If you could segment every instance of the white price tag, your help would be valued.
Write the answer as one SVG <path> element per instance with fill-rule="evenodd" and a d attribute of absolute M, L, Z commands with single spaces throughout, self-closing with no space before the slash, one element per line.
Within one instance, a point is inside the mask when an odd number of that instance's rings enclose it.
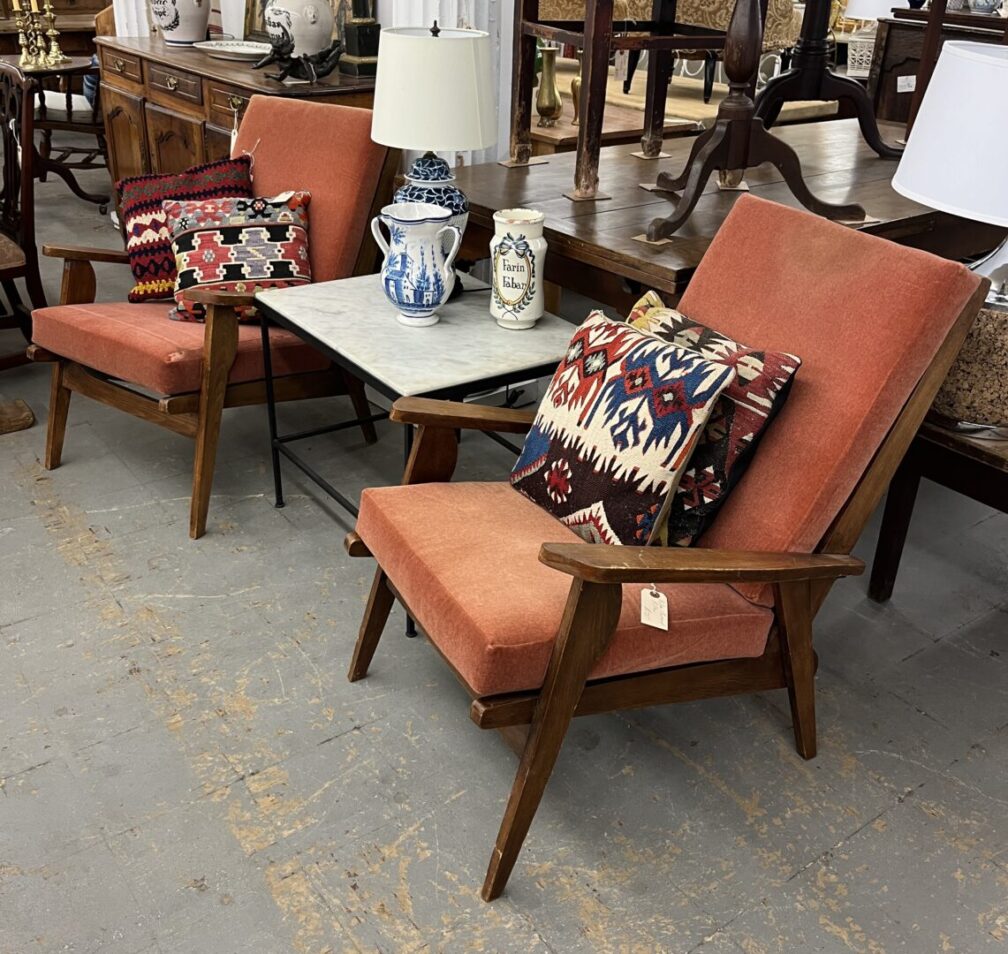
<path fill-rule="evenodd" d="M 897 93 L 911 93 L 915 91 L 916 87 L 916 75 L 907 75 L 897 77 Z"/>
<path fill-rule="evenodd" d="M 629 50 L 618 50 L 615 56 L 615 79 L 620 82 L 624 82 L 627 78 L 629 70 Z"/>
<path fill-rule="evenodd" d="M 641 620 L 642 624 L 668 632 L 668 604 L 667 597 L 653 586 L 649 589 L 643 590 L 641 594 Z"/>

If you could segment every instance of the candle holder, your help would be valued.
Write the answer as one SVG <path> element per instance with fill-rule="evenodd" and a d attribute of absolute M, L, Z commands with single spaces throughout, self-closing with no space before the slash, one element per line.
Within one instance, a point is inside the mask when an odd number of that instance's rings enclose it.
<path fill-rule="evenodd" d="M 44 55 L 48 66 L 55 66 L 70 62 L 70 58 L 63 53 L 58 42 L 59 34 L 55 27 L 55 14 L 50 0 L 44 0 L 44 17 L 47 23 L 46 36 L 49 42 L 48 53 Z"/>
<path fill-rule="evenodd" d="M 31 9 L 24 8 L 19 0 L 14 0 L 13 9 L 20 50 L 19 67 L 27 72 L 47 69 L 71 61 L 62 51 L 59 44 L 59 34 L 55 27 L 55 14 L 50 0 L 44 0 L 43 10 L 39 10 L 37 0 L 31 0 Z"/>

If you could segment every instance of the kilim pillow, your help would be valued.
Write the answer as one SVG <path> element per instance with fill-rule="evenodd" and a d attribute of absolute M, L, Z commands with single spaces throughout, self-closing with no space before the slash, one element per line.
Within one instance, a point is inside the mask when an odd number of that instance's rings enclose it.
<path fill-rule="evenodd" d="M 758 351 L 741 344 L 665 306 L 656 292 L 648 292 L 635 306 L 630 315 L 631 325 L 676 346 L 691 349 L 706 359 L 733 367 L 738 373 L 718 400 L 671 500 L 666 527 L 658 528 L 661 542 L 690 546 L 710 524 L 729 493 L 739 482 L 750 462 L 760 439 L 788 396 L 794 376 L 801 364 L 801 359 L 791 354 L 768 351 Z"/>
<path fill-rule="evenodd" d="M 149 175 L 123 179 L 118 183 L 119 207 L 126 239 L 126 247 L 136 284 L 127 297 L 134 303 L 172 298 L 176 274 L 171 239 L 162 208 L 164 200 L 201 200 L 219 197 L 251 197 L 250 157 L 243 156 L 191 168 L 178 175 Z"/>
<path fill-rule="evenodd" d="M 204 320 L 204 306 L 185 300 L 184 293 L 196 287 L 250 294 L 264 288 L 287 287 L 311 282 L 308 242 L 308 208 L 311 196 L 306 192 L 291 192 L 272 198 L 229 198 L 182 202 L 170 201 L 164 203 L 164 212 L 172 234 L 177 271 L 174 293 L 177 308 L 170 316 L 182 320 Z M 239 319 L 250 320 L 256 318 L 255 308 L 239 309 Z"/>
<path fill-rule="evenodd" d="M 717 399 L 735 376 L 735 370 L 668 343 L 595 312 L 577 329 L 549 385 L 510 479 L 513 486 L 591 542 L 643 545 L 652 541 L 655 529 L 662 526 L 670 497 Z"/>

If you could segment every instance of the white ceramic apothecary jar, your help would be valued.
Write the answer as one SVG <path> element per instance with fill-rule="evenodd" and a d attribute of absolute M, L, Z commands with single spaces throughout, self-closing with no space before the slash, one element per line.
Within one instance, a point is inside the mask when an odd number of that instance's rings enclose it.
<path fill-rule="evenodd" d="M 189 45 L 206 39 L 211 7 L 211 0 L 151 0 L 151 10 L 155 23 L 159 26 L 165 43 L 178 46 Z"/>
<path fill-rule="evenodd" d="M 495 235 L 490 244 L 492 271 L 491 313 L 501 327 L 518 330 L 532 328 L 544 312 L 543 271 L 547 242 L 543 236 L 544 214 L 538 211 L 525 209 L 507 209 L 494 213 Z"/>

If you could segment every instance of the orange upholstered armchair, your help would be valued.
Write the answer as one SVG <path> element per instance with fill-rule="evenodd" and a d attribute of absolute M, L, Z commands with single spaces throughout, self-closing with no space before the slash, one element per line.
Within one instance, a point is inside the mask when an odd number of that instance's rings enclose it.
<path fill-rule="evenodd" d="M 45 459 L 48 470 L 60 466 L 71 394 L 76 392 L 196 440 L 189 534 L 196 539 L 205 532 L 222 411 L 225 407 L 262 403 L 265 397 L 261 331 L 257 324 L 238 324 L 234 306 L 251 303 L 251 297 L 194 292 L 191 299 L 206 304 L 206 324 L 169 321 L 169 302 L 95 302 L 94 262 L 129 263 L 125 251 L 49 246 L 43 252 L 64 259 L 60 305 L 34 311 L 31 358 L 54 362 Z M 253 186 L 256 196 L 270 196 L 294 189 L 310 191 L 309 252 L 313 280 L 319 282 L 374 271 L 377 252 L 367 226 L 373 213 L 389 199 L 398 156 L 370 140 L 371 112 L 366 110 L 273 97 L 252 97 L 242 121 L 233 155 L 251 154 Z M 277 400 L 350 393 L 359 419 L 370 415 L 361 382 L 330 366 L 328 360 L 287 330 L 269 329 Z M 361 424 L 366 440 L 376 439 L 372 423 Z"/>
<path fill-rule="evenodd" d="M 470 715 L 477 726 L 502 730 L 522 757 L 481 893 L 489 901 L 504 890 L 573 716 L 776 688 L 788 690 L 797 749 L 805 759 L 816 755 L 812 621 L 836 577 L 862 573 L 863 565 L 848 555 L 916 431 L 984 298 L 987 285 L 963 267 L 760 199 L 742 197 L 711 245 L 679 306 L 689 317 L 733 338 L 802 357 L 788 402 L 764 437 L 750 468 L 696 548 L 611 546 L 587 543 L 507 483 L 449 483 L 456 460 L 456 429 L 524 433 L 532 425 L 533 413 L 414 399 L 397 401 L 391 417 L 418 429 L 403 485 L 364 491 L 356 531 L 346 539 L 351 556 L 373 555 L 378 566 L 350 668 L 351 681 L 365 677 L 394 599 L 398 598 L 472 695 Z M 668 600 L 668 633 L 641 625 L 641 592 L 655 584 Z"/>

